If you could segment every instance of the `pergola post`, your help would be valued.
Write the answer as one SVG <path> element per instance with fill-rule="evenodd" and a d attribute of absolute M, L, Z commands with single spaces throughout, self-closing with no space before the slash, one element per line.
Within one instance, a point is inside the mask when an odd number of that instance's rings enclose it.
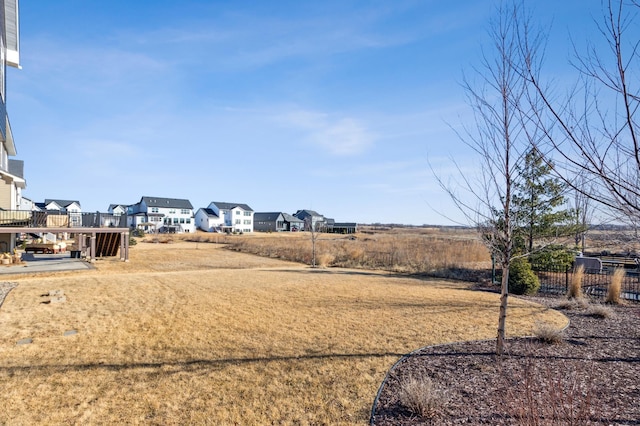
<path fill-rule="evenodd" d="M 92 231 L 90 245 L 90 263 L 94 263 L 96 259 L 96 233 Z"/>

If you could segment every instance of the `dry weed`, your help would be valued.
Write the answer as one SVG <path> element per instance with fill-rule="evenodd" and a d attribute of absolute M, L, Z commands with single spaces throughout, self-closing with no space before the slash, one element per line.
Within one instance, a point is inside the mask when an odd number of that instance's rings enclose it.
<path fill-rule="evenodd" d="M 622 282 L 626 274 L 624 268 L 616 268 L 614 272 L 611 277 L 611 282 L 607 289 L 607 292 L 605 302 L 612 304 L 621 304 L 621 297 L 620 297 L 622 286 Z"/>
<path fill-rule="evenodd" d="M 323 253 L 317 256 L 317 258 L 318 266 L 321 267 L 325 268 L 331 265 L 335 258 L 332 254 L 327 253 Z"/>
<path fill-rule="evenodd" d="M 516 418 L 518 425 L 529 426 L 539 426 L 543 425 L 564 426 L 599 424 L 597 415 L 598 409 L 598 403 L 593 396 L 594 390 L 587 367 L 578 371 L 556 373 L 544 363 L 544 359 L 538 360 L 531 358 L 526 358 L 521 368 L 514 371 L 514 377 L 508 377 L 509 382 L 505 399 L 505 406 L 512 416 Z M 570 383 L 565 384 L 558 374 L 569 374 L 573 378 Z"/>
<path fill-rule="evenodd" d="M 572 275 L 569 285 L 567 297 L 572 298 L 578 299 L 584 297 L 582 287 L 584 276 L 584 267 L 585 266 L 581 265 L 577 267 Z"/>
<path fill-rule="evenodd" d="M 317 236 L 318 252 L 332 255 L 331 266 L 353 268 L 386 270 L 395 272 L 418 273 L 430 273 L 434 271 L 488 268 L 489 256 L 487 249 L 479 240 L 471 235 L 444 234 L 440 236 L 436 233 L 402 233 L 380 234 L 372 233 L 364 236 L 325 234 Z M 306 264 L 311 257 L 311 250 L 308 233 L 279 233 L 242 236 L 226 240 L 230 249 L 262 256 L 279 258 Z"/>

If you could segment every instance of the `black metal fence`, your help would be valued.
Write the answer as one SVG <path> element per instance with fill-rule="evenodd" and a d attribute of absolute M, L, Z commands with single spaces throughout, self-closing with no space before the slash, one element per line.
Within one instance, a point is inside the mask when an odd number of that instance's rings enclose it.
<path fill-rule="evenodd" d="M 91 227 L 100 228 L 108 227 L 123 228 L 127 228 L 127 219 L 126 215 L 115 215 L 107 213 L 93 212 L 95 213 L 63 213 L 56 211 L 34 211 L 12 210 L 0 210 L 0 227 L 55 228 Z"/>
<path fill-rule="evenodd" d="M 554 296 L 567 294 L 572 281 L 575 277 L 575 269 L 572 267 L 547 267 L 542 270 L 534 266 L 533 268 L 540 281 L 539 295 L 544 296 Z M 604 300 L 606 296 L 615 269 L 609 268 L 601 269 L 585 269 L 581 281 L 583 293 L 593 299 Z M 640 302 L 640 273 L 636 270 L 631 271 L 627 270 L 623 278 L 620 297 L 625 300 L 637 302 Z"/>

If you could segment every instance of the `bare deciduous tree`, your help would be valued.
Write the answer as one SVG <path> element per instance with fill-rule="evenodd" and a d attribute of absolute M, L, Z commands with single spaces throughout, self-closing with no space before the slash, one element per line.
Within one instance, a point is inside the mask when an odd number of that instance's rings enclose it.
<path fill-rule="evenodd" d="M 518 171 L 522 167 L 526 154 L 539 137 L 538 130 L 528 118 L 537 114 L 526 109 L 534 105 L 527 100 L 526 81 L 520 72 L 527 60 L 533 63 L 532 50 L 529 56 L 523 56 L 519 41 L 524 37 L 529 37 L 529 26 L 519 5 L 515 3 L 508 6 L 500 6 L 490 26 L 491 50 L 484 50 L 481 66 L 474 69 L 475 80 L 471 81 L 465 76 L 463 84 L 470 106 L 473 110 L 475 121 L 471 128 L 465 127 L 458 135 L 463 142 L 477 154 L 481 170 L 479 176 L 471 176 L 457 164 L 459 176 L 456 182 L 446 182 L 436 176 L 441 185 L 468 220 L 478 228 L 502 270 L 501 298 L 496 347 L 496 353 L 502 356 L 506 335 L 506 324 L 508 300 L 508 285 L 510 264 L 515 257 L 514 248 L 514 225 L 517 221 L 512 205 L 515 186 L 521 177 Z"/>
<path fill-rule="evenodd" d="M 310 238 L 312 246 L 311 265 L 315 269 L 317 266 L 316 258 L 317 260 L 316 244 L 319 234 L 319 224 L 313 222 L 313 216 L 307 216 L 304 220 L 305 228 L 310 234 Z"/>
<path fill-rule="evenodd" d="M 602 21 L 596 28 L 605 44 L 604 50 L 592 43 L 583 54 L 574 46 L 575 58 L 573 64 L 580 74 L 580 81 L 566 99 L 558 100 L 550 86 L 543 83 L 540 77 L 540 68 L 534 63 L 524 63 L 523 73 L 535 98 L 544 108 L 534 109 L 535 119 L 555 152 L 556 161 L 562 168 L 561 177 L 575 190 L 612 210 L 614 216 L 627 218 L 636 223 L 640 217 L 640 132 L 638 118 L 640 103 L 640 85 L 638 79 L 640 52 L 640 38 L 638 34 L 637 15 L 640 10 L 640 5 L 637 1 L 605 0 Z M 584 186 L 573 178 L 580 175 L 585 176 L 592 185 Z M 532 46 L 522 39 L 520 48 L 525 53 L 532 51 Z"/>

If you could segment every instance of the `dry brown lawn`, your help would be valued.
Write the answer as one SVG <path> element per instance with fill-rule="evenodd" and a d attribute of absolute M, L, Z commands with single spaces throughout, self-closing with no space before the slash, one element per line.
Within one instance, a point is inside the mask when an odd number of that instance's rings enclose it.
<path fill-rule="evenodd" d="M 375 393 L 389 368 L 403 354 L 428 344 L 494 337 L 498 312 L 498 295 L 471 291 L 463 284 L 439 281 L 422 281 L 381 272 L 341 269 L 312 269 L 296 264 L 229 251 L 220 245 L 182 242 L 173 244 L 141 243 L 131 249 L 130 263 L 101 259 L 91 271 L 8 278 L 19 283 L 0 308 L 0 381 L 3 385 L 0 424 L 276 424 L 366 424 Z M 530 334 L 536 321 L 544 320 L 562 327 L 567 319 L 559 313 L 513 299 L 507 327 L 511 335 Z M 44 292 L 63 289 L 67 302 L 42 304 Z M 22 338 L 33 338 L 32 344 L 16 345 Z M 76 330 L 78 334 L 63 336 L 68 330 Z"/>

